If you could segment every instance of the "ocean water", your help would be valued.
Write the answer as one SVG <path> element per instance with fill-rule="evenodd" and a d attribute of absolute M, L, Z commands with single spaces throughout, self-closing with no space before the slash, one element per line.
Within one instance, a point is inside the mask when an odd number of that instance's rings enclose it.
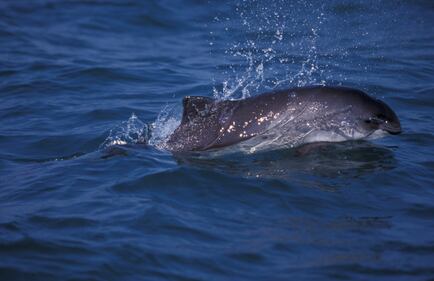
<path fill-rule="evenodd" d="M 434 280 L 434 3 L 428 0 L 309 1 L 305 0 L 248 1 L 146 0 L 57 1 L 53 0 L 14 1 L 0 1 L 0 280 Z M 199 157 L 195 155 L 172 155 L 160 146 L 179 123 L 182 96 L 201 95 L 224 99 L 244 98 L 275 89 L 318 84 L 355 87 L 383 100 L 397 112 L 404 130 L 402 134 L 372 141 L 343 142 L 317 148 L 306 153 L 290 149 L 253 154 L 236 152 L 219 157 Z"/>

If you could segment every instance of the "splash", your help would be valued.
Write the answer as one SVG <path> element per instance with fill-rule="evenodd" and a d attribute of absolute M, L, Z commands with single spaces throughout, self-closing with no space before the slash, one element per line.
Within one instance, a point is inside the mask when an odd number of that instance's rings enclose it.
<path fill-rule="evenodd" d="M 227 37 L 230 37 L 233 32 L 230 27 L 237 26 L 238 36 L 228 46 L 225 53 L 232 61 L 228 67 L 224 68 L 219 78 L 214 79 L 215 85 L 212 93 L 216 99 L 234 99 L 245 98 L 264 91 L 269 91 L 279 87 L 303 86 L 314 84 L 326 85 L 327 77 L 327 65 L 320 62 L 319 56 L 320 52 L 318 40 L 320 37 L 321 27 L 326 20 L 323 6 L 316 6 L 305 1 L 296 1 L 291 3 L 282 0 L 273 2 L 265 1 L 239 1 L 235 9 L 238 16 L 231 19 L 224 17 L 216 17 L 214 20 L 217 25 L 230 26 L 222 29 L 227 31 Z M 305 13 L 309 11 L 305 18 L 300 19 L 299 13 Z"/>
<path fill-rule="evenodd" d="M 166 105 L 160 112 L 157 118 L 154 122 L 150 124 L 150 132 L 149 144 L 159 149 L 166 149 L 166 142 L 175 129 L 179 126 L 180 122 L 180 109 L 174 105 Z"/>
<path fill-rule="evenodd" d="M 123 145 L 132 144 L 147 143 L 149 138 L 149 126 L 143 122 L 133 113 L 128 120 L 123 122 L 118 126 L 110 131 L 109 135 L 100 146 L 99 149 L 104 149 L 116 145 Z"/>
<path fill-rule="evenodd" d="M 145 123 L 142 121 L 133 113 L 127 121 L 124 121 L 119 125 L 110 131 L 109 135 L 99 147 L 99 149 L 105 149 L 112 146 L 119 145 L 145 144 L 153 146 L 159 149 L 166 149 L 165 144 L 169 137 L 178 126 L 180 122 L 180 111 L 178 107 L 174 105 L 166 105 L 160 112 L 155 121 L 151 123 Z"/>

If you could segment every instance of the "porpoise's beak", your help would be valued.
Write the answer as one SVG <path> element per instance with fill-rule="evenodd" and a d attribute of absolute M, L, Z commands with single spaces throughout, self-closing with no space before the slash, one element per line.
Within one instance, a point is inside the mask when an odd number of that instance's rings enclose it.
<path fill-rule="evenodd" d="M 393 135 L 396 135 L 401 133 L 402 131 L 401 125 L 398 119 L 391 121 L 385 121 L 379 125 L 380 129 L 384 130 Z"/>

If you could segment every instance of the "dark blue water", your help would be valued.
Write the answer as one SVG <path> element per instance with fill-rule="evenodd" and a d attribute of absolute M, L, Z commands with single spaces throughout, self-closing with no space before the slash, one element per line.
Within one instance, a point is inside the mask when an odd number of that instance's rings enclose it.
<path fill-rule="evenodd" d="M 434 6 L 432 1 L 240 1 L 155 0 L 143 1 L 10 1 L 0 2 L 0 280 L 434 280 Z M 160 149 L 162 141 L 178 124 L 182 96 L 205 95 L 223 99 L 247 97 L 269 90 L 314 84 L 341 85 L 359 88 L 387 102 L 399 115 L 405 133 L 370 142 L 361 141 L 334 144 L 303 153 L 287 150 L 248 155 L 239 153 L 218 157 L 175 156 Z"/>

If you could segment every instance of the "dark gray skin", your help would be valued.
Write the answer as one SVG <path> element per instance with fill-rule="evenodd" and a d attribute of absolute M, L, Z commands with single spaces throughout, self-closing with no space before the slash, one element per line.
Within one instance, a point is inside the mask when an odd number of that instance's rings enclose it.
<path fill-rule="evenodd" d="M 287 146 L 293 147 L 306 143 L 329 141 L 340 141 L 371 138 L 379 132 L 397 134 L 401 133 L 401 127 L 398 117 L 389 106 L 359 90 L 342 87 L 315 86 L 311 87 L 296 88 L 267 93 L 241 100 L 229 101 L 220 101 L 205 97 L 184 97 L 183 102 L 184 109 L 181 124 L 171 135 L 166 143 L 166 148 L 173 151 L 204 151 L 233 145 L 237 144 L 252 151 L 259 149 L 271 149 Z"/>

